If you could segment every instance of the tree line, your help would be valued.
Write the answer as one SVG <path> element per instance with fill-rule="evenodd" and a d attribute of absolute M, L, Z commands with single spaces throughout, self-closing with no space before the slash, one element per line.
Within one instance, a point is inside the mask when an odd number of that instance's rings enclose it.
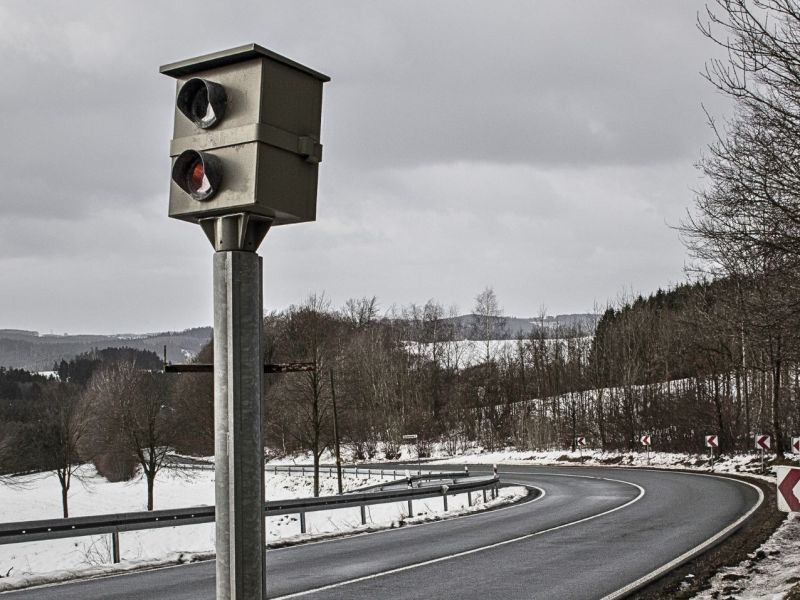
<path fill-rule="evenodd" d="M 167 453 L 174 442 L 172 432 L 180 428 L 173 408 L 174 384 L 162 371 L 163 363 L 155 353 L 127 348 L 107 348 L 82 354 L 69 361 L 63 360 L 54 366 L 58 379 L 47 378 L 19 369 L 0 368 L 0 474 L 10 483 L 14 474 L 50 470 L 55 471 L 60 484 L 63 516 L 69 516 L 68 496 L 74 475 L 82 463 L 93 462 L 99 474 L 111 481 L 128 480 L 139 472 L 148 480 L 147 508 L 152 511 L 155 476 L 164 465 Z"/>
<path fill-rule="evenodd" d="M 800 286 L 800 172 L 797 161 L 800 139 L 800 7 L 796 0 L 716 0 L 699 20 L 700 32 L 722 49 L 722 58 L 708 62 L 705 77 L 717 90 L 731 99 L 734 107 L 732 115 L 722 119 L 708 115 L 715 139 L 698 165 L 706 183 L 697 193 L 696 206 L 680 229 L 695 260 L 694 268 L 701 277 L 725 281 L 725 293 L 705 315 L 719 323 L 729 337 L 709 340 L 708 356 L 735 373 L 737 394 L 742 395 L 745 429 L 768 428 L 775 439 L 777 451 L 785 450 L 790 428 L 797 435 L 798 293 Z M 719 406 L 721 432 L 733 443 L 739 433 L 735 422 L 726 424 L 726 405 Z M 754 418 L 750 401 L 753 394 L 757 404 Z"/>
<path fill-rule="evenodd" d="M 746 450 L 754 432 L 793 432 L 800 426 L 799 372 L 785 345 L 778 364 L 769 337 L 764 337 L 736 312 L 742 293 L 760 288 L 728 279 L 683 285 L 606 309 L 595 332 L 538 328 L 512 339 L 502 339 L 502 312 L 493 289 L 487 288 L 477 295 L 472 320 L 453 320 L 454 312 L 433 301 L 382 312 L 375 298 L 352 299 L 337 309 L 321 294 L 312 294 L 299 304 L 264 316 L 264 362 L 312 362 L 314 371 L 265 376 L 264 389 L 264 429 L 267 452 L 279 456 L 307 450 L 318 467 L 323 453 L 334 448 L 334 417 L 338 415 L 338 435 L 356 460 L 399 457 L 404 434 L 415 433 L 422 457 L 437 443 L 454 454 L 476 444 L 490 450 L 512 446 L 519 450 L 574 449 L 576 436 L 587 436 L 594 447 L 610 450 L 631 450 L 645 432 L 659 449 L 686 452 L 703 451 L 703 434 L 719 434 L 723 451 Z M 21 370 L 0 370 L 1 421 L 0 466 L 5 473 L 37 469 L 55 469 L 61 483 L 65 516 L 71 479 L 81 462 L 93 462 L 100 474 L 115 482 L 140 475 L 148 481 L 148 508 L 153 509 L 155 479 L 173 452 L 202 456 L 214 454 L 213 383 L 210 373 L 164 374 L 158 356 L 128 349 L 106 349 L 57 364 L 60 381 L 49 381 Z M 195 359 L 200 362 L 212 362 L 213 340 Z M 471 332 L 458 325 L 468 321 Z"/>

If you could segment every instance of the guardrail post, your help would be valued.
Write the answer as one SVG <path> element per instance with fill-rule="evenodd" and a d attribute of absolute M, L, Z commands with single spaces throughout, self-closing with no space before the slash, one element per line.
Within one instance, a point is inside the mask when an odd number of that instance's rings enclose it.
<path fill-rule="evenodd" d="M 409 517 L 413 517 L 413 512 L 412 499 L 408 499 L 408 503 L 407 501 L 408 507 L 408 515 Z"/>
<path fill-rule="evenodd" d="M 355 470 L 355 476 L 357 479 L 358 475 L 358 468 L 356 465 Z"/>
<path fill-rule="evenodd" d="M 305 512 L 300 512 L 299 515 L 301 533 L 304 534 L 306 533 L 306 516 Z"/>
<path fill-rule="evenodd" d="M 119 530 L 115 528 L 111 534 L 112 558 L 113 563 L 116 564 L 120 563 L 120 551 L 119 534 Z"/>
<path fill-rule="evenodd" d="M 360 507 L 361 521 L 362 525 L 366 525 L 366 508 L 364 504 L 361 504 Z"/>
<path fill-rule="evenodd" d="M 483 502 L 486 503 L 487 501 L 486 489 L 484 488 L 482 491 L 483 498 Z"/>

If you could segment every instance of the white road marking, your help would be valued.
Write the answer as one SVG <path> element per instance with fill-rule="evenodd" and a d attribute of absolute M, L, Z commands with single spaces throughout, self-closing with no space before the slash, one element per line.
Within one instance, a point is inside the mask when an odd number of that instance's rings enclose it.
<path fill-rule="evenodd" d="M 345 532 L 341 535 L 317 541 L 310 541 L 276 548 L 268 549 L 269 553 L 303 548 L 308 546 L 335 542 L 358 536 L 363 537 L 373 535 L 395 533 L 412 528 L 436 525 L 443 525 L 453 521 L 466 518 L 491 516 L 499 512 L 513 509 L 517 509 L 538 501 L 546 496 L 545 490 L 537 486 L 526 483 L 509 481 L 503 482 L 538 490 L 540 493 L 536 498 L 518 501 L 506 506 L 502 506 L 495 508 L 490 508 L 462 515 L 448 517 L 445 513 L 440 520 L 410 524 L 402 528 L 386 528 L 375 531 L 357 532 Z M 434 497 L 426 499 L 437 499 Z M 402 503 L 407 502 L 403 499 Z"/>
<path fill-rule="evenodd" d="M 737 482 L 751 487 L 758 492 L 758 502 L 745 514 L 733 523 L 707 540 L 664 565 L 609 595 L 604 596 L 601 600 L 615 600 L 623 597 L 651 582 L 705 551 L 732 533 L 760 507 L 764 500 L 764 494 L 759 487 L 751 483 L 723 476 L 697 473 L 685 473 L 691 475 L 719 478 Z"/>
<path fill-rule="evenodd" d="M 30 586 L 1 593 L 8 594 L 43 588 L 57 587 L 102 579 L 110 579 L 149 572 L 166 570 L 192 566 L 196 566 L 216 560 L 212 558 L 187 563 L 152 566 L 144 566 L 140 569 L 133 569 L 125 571 L 99 574 L 91 576 Z M 507 506 L 502 506 L 451 517 L 445 516 L 440 520 L 407 525 L 408 528 L 437 525 L 442 525 L 455 520 L 468 518 L 483 517 L 507 510 L 518 509 L 544 498 L 546 494 L 545 490 L 537 486 L 520 482 L 509 482 L 521 486 L 538 490 L 541 494 L 533 499 L 515 502 Z M 375 531 L 365 532 L 344 533 L 338 536 L 316 541 L 310 541 L 266 550 L 269 553 L 300 549 L 312 545 L 337 542 L 350 538 L 381 534 L 396 533 L 407 528 L 387 528 Z"/>
<path fill-rule="evenodd" d="M 585 522 L 607 515 L 627 507 L 640 500 L 645 494 L 645 489 L 634 483 L 621 480 L 599 477 L 562 474 L 529 473 L 543 475 L 556 475 L 566 477 L 573 477 L 602 480 L 631 485 L 639 490 L 639 494 L 631 500 L 614 508 L 594 515 L 536 532 L 527 534 L 499 542 L 417 563 L 323 586 L 303 591 L 275 597 L 271 600 L 286 600 L 314 594 L 323 591 L 335 589 L 349 585 L 442 562 L 492 549 L 521 541 Z M 517 476 L 528 474 L 516 471 Z"/>

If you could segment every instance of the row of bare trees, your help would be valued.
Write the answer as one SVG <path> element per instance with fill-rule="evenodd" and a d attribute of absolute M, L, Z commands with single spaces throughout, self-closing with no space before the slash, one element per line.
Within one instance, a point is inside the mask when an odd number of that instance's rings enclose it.
<path fill-rule="evenodd" d="M 686 442 L 692 435 L 697 442 L 705 434 L 719 434 L 722 451 L 751 449 L 756 433 L 772 433 L 776 452 L 786 451 L 791 434 L 800 432 L 800 387 L 798 381 L 800 355 L 791 331 L 797 325 L 781 318 L 771 322 L 769 327 L 758 327 L 753 314 L 744 314 L 741 309 L 763 290 L 760 282 L 729 279 L 683 285 L 667 293 L 661 292 L 646 299 L 640 298 L 616 310 L 607 310 L 600 322 L 595 336 L 589 367 L 594 386 L 621 397 L 624 430 L 617 433 L 617 444 L 622 437 L 634 442 L 641 433 L 651 433 L 662 447 L 684 451 Z"/>
<path fill-rule="evenodd" d="M 66 378 L 65 382 L 33 377 L 24 398 L 8 398 L 0 420 L 0 472 L 7 474 L 33 470 L 37 471 L 54 470 L 60 483 L 63 517 L 69 516 L 69 491 L 82 463 L 93 462 L 99 474 L 112 481 L 128 480 L 139 473 L 147 480 L 147 509 L 153 510 L 155 477 L 165 464 L 167 453 L 174 443 L 174 432 L 180 429 L 173 406 L 173 382 L 162 373 L 144 368 L 133 359 L 117 357 L 108 363 L 97 360 L 92 374 L 81 384 Z"/>
<path fill-rule="evenodd" d="M 302 303 L 264 319 L 266 362 L 312 361 L 315 371 L 269 376 L 265 384 L 265 431 L 268 449 L 279 454 L 310 450 L 316 466 L 334 441 L 334 396 L 337 400 L 339 435 L 359 460 L 374 458 L 380 447 L 388 458 L 398 457 L 403 434 L 418 433 L 423 455 L 434 441 L 455 453 L 476 442 L 489 449 L 512 445 L 520 449 L 574 449 L 576 436 L 588 436 L 593 446 L 608 449 L 631 449 L 641 433 L 650 433 L 662 450 L 701 451 L 703 434 L 719 434 L 725 451 L 747 449 L 753 432 L 776 432 L 776 444 L 800 426 L 800 373 L 787 337 L 777 349 L 736 312 L 749 288 L 740 281 L 722 280 L 682 286 L 605 311 L 593 336 L 555 330 L 545 337 L 543 327 L 515 339 L 466 339 L 477 335 L 461 330 L 452 314 L 434 301 L 381 314 L 374 298 L 352 300 L 335 310 L 323 295 L 311 295 Z M 99 366 L 82 386 L 69 381 L 26 383 L 29 397 L 19 404 L 35 411 L 17 418 L 19 428 L 2 440 L 15 439 L 16 456 L 36 456 L 33 467 L 55 469 L 61 482 L 65 516 L 71 480 L 80 462 L 93 461 L 102 475 L 121 481 L 140 473 L 148 482 L 147 508 L 153 508 L 154 482 L 172 450 L 207 456 L 213 452 L 213 392 L 210 374 L 167 375 L 123 359 Z M 492 338 L 500 331 L 499 308 L 490 309 L 494 314 L 476 315 L 472 322 L 483 328 L 490 321 Z M 209 345 L 196 359 L 208 363 L 213 352 Z M 476 309 L 486 304 L 479 294 Z M 0 466 L 9 470 L 0 451 Z"/>
<path fill-rule="evenodd" d="M 796 0 L 716 0 L 699 20 L 700 32 L 722 49 L 722 58 L 708 62 L 705 78 L 734 104 L 734 112 L 726 118 L 708 117 L 716 138 L 699 164 L 706 183 L 697 194 L 696 208 L 680 229 L 696 261 L 694 267 L 701 276 L 726 282 L 708 294 L 711 301 L 698 309 L 698 318 L 707 323 L 703 343 L 708 373 L 713 373 L 712 395 L 725 397 L 727 388 L 736 396 L 731 408 L 720 400 L 716 409 L 721 436 L 729 443 L 735 443 L 741 431 L 767 430 L 774 435 L 778 451 L 785 450 L 789 429 L 797 433 L 797 373 L 800 348 L 797 332 L 800 324 L 800 168 L 800 6 Z"/>

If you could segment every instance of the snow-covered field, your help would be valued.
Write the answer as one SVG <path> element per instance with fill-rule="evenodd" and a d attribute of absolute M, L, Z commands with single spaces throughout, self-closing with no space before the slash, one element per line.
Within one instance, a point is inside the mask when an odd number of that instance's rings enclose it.
<path fill-rule="evenodd" d="M 487 350 L 487 341 L 481 340 L 457 340 L 446 342 L 438 342 L 437 347 L 437 358 L 442 366 L 458 369 L 464 369 L 480 364 L 486 360 Z M 501 357 L 518 358 L 520 354 L 530 352 L 530 340 L 503 339 L 503 340 L 488 340 L 488 354 L 495 359 Z M 537 340 L 533 342 L 536 346 L 540 344 L 550 352 L 557 344 L 566 355 L 587 347 L 591 337 L 561 338 Z M 406 342 L 406 349 L 412 353 L 417 353 L 429 360 L 434 359 L 434 345 L 428 343 Z"/>
<path fill-rule="evenodd" d="M 210 556 L 214 550 L 214 523 L 120 533 L 121 566 L 111 567 L 110 535 L 103 535 L 6 545 L 0 545 L 0 592 L 27 584 L 66 579 L 76 576 L 166 563 L 188 561 Z M 412 523 L 441 518 L 443 511 L 442 500 L 434 498 L 414 501 L 414 516 L 409 519 L 406 502 L 368 506 L 367 525 L 362 527 L 359 508 L 311 512 L 306 515 L 307 533 L 301 535 L 298 515 L 289 515 L 267 518 L 267 543 L 284 544 L 341 533 L 398 526 L 399 522 Z M 146 510 L 146 485 L 143 479 L 122 483 L 109 483 L 89 466 L 81 468 L 70 492 L 70 517 Z M 0 485 L 0 522 L 61 518 L 60 486 L 53 472 L 18 479 L 14 486 Z M 162 509 L 214 504 L 214 472 L 209 470 L 187 471 L 164 470 L 157 478 L 155 488 L 155 509 Z M 266 495 L 268 500 L 313 496 L 313 480 L 311 476 L 268 471 L 266 475 Z M 481 506 L 482 495 L 473 495 L 477 505 L 469 509 L 465 495 L 450 496 L 448 516 L 452 516 L 516 500 L 525 495 L 525 488 L 504 488 L 499 499 Z M 345 474 L 345 491 L 392 479 L 392 472 L 388 471 L 385 477 Z M 336 478 L 322 474 L 320 495 L 334 495 L 337 488 Z"/>

